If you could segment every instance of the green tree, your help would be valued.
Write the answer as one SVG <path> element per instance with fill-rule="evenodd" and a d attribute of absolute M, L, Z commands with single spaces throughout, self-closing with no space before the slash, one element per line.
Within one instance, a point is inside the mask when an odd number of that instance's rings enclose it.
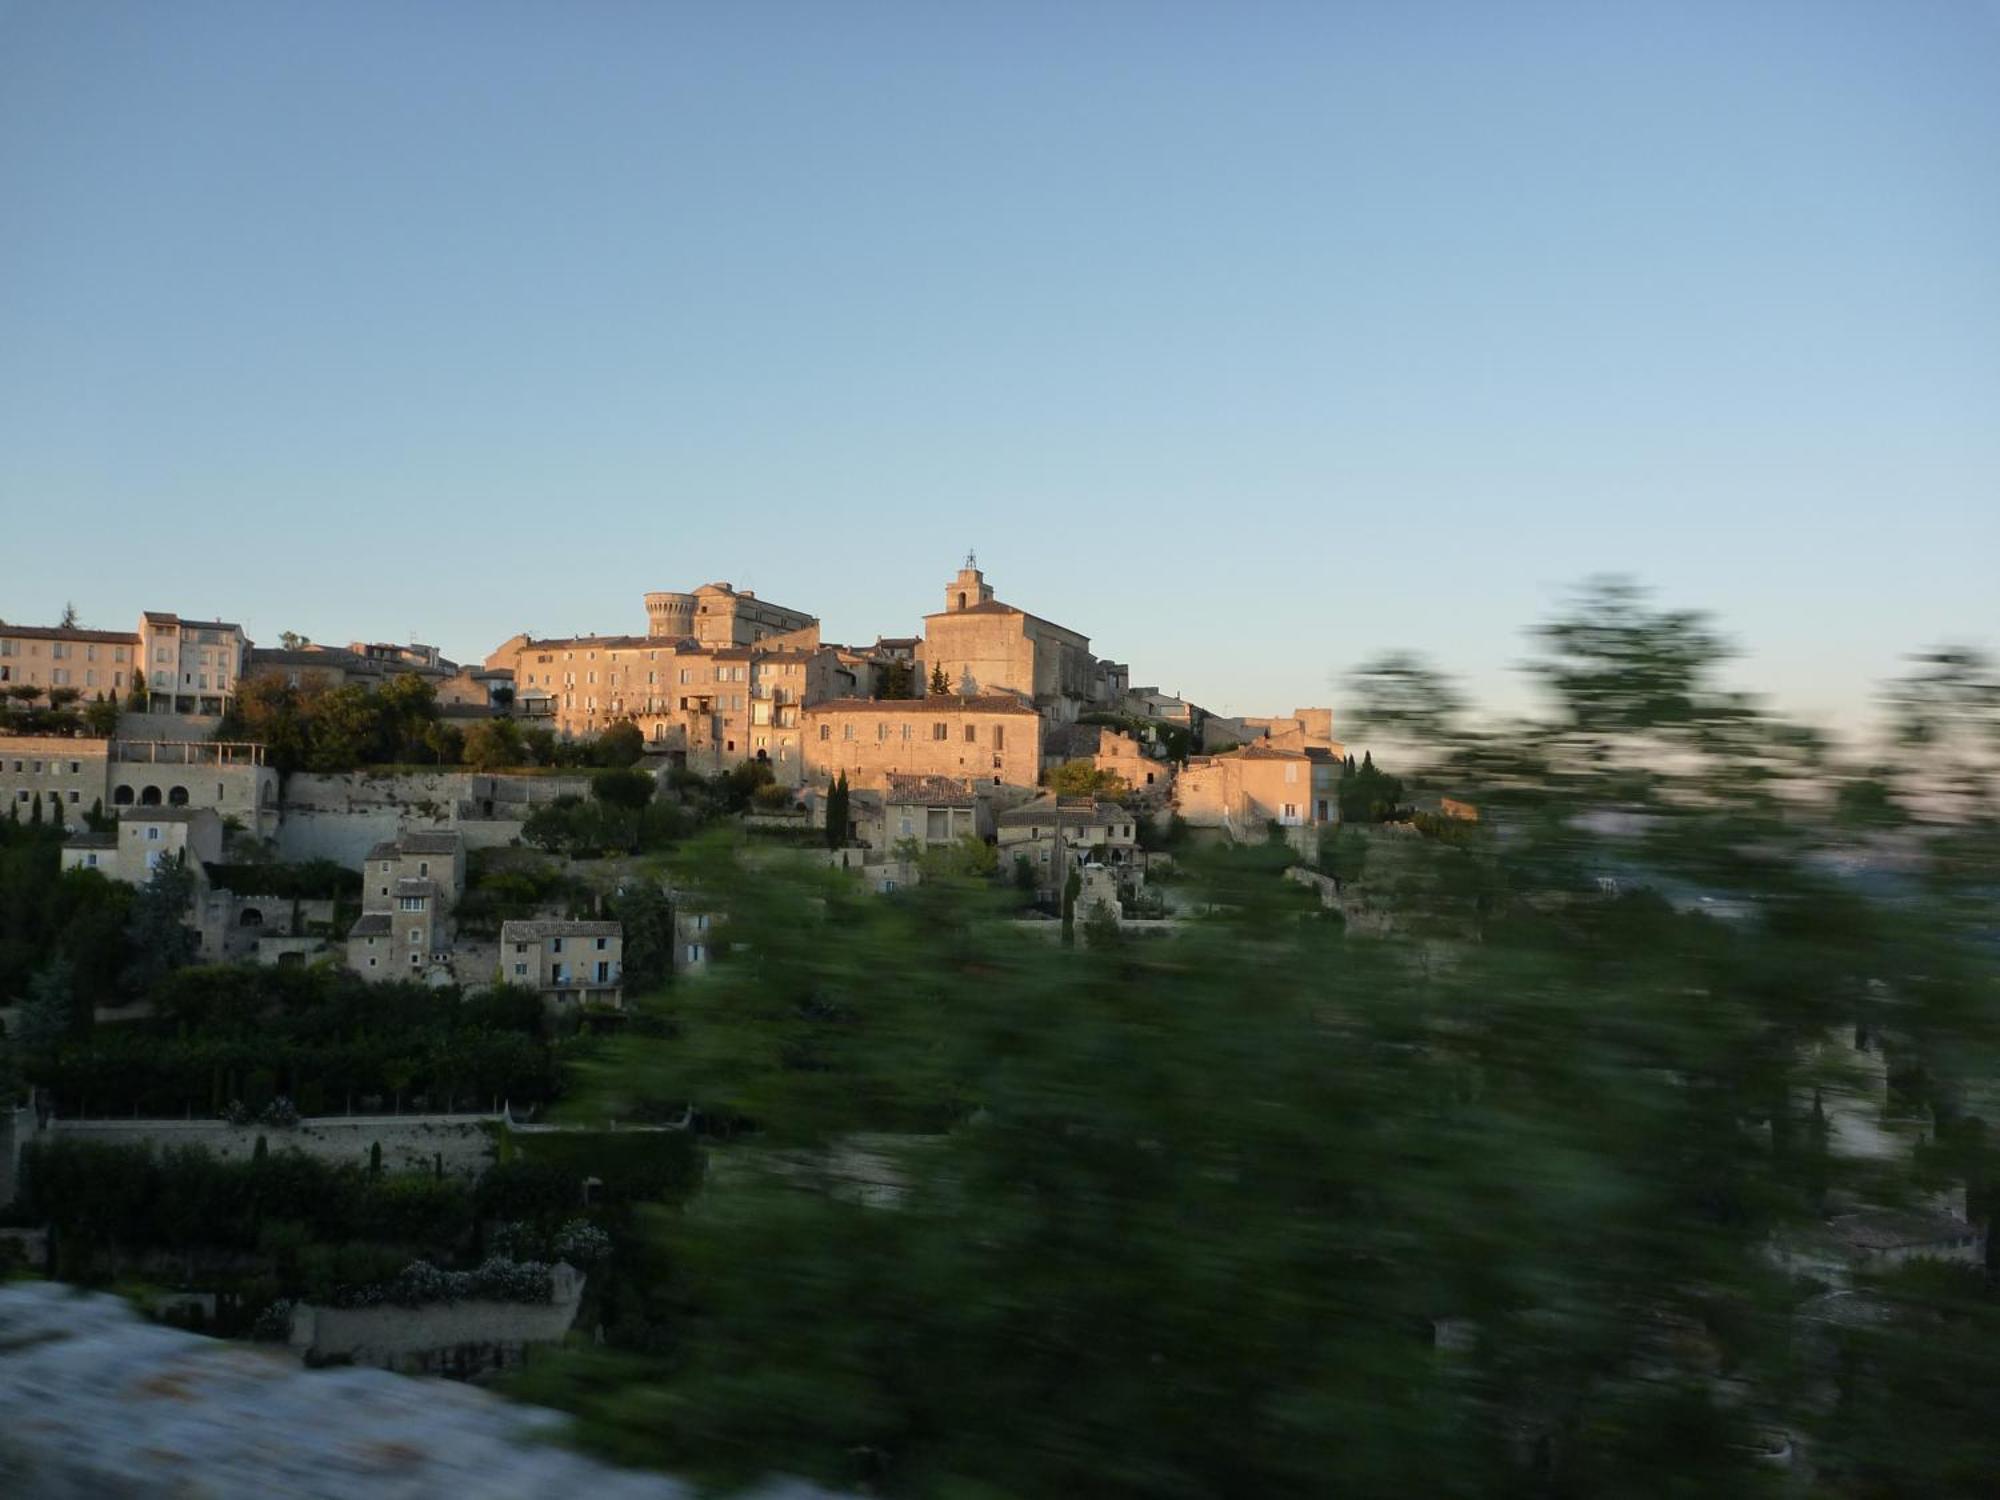
<path fill-rule="evenodd" d="M 933 696 L 950 696 L 951 686 L 942 664 L 933 665 L 929 679 L 929 694 Z"/>
<path fill-rule="evenodd" d="M 843 848 L 847 840 L 851 817 L 849 788 L 846 775 L 843 770 L 829 786 L 825 804 L 825 840 L 830 849 Z"/>
<path fill-rule="evenodd" d="M 1313 1494 L 1763 1496 L 1785 1488 L 1758 1455 L 1772 1427 L 1809 1441 L 1815 1494 L 1983 1496 L 2000 1455 L 1982 1393 L 2000 1381 L 1993 1294 L 1977 1273 L 1860 1275 L 1842 1319 L 1815 1317 L 1816 1288 L 1773 1271 L 1773 1248 L 1822 1232 L 1822 1202 L 1877 1191 L 1908 1201 L 1939 1187 L 1937 1159 L 1829 1164 L 1813 1116 L 1816 1047 L 1864 1022 L 1892 1053 L 1900 1094 L 1949 1119 L 2000 1072 L 1991 935 L 1992 814 L 1974 751 L 1999 713 L 1964 670 L 1924 708 L 1940 726 L 1892 776 L 1889 795 L 1927 824 L 1906 891 L 1884 900 L 1828 871 L 1836 820 L 1823 747 L 1716 684 L 1720 646 L 1704 624 L 1625 595 L 1588 597 L 1548 635 L 1547 710 L 1480 731 L 1444 715 L 1409 775 L 1475 802 L 1505 838 L 1380 838 L 1360 879 L 1397 884 L 1381 933 L 1352 932 L 1285 876 L 1288 847 L 1191 848 L 1179 857 L 1195 914 L 1174 936 L 1065 950 L 1025 943 L 988 892 L 944 881 L 875 902 L 828 872 L 714 856 L 691 871 L 729 919 L 707 983 L 686 987 L 597 1056 L 592 1102 L 620 1118 L 692 1116 L 729 1168 L 649 1230 L 660 1269 L 643 1292 L 672 1349 L 568 1351 L 530 1368 L 530 1395 L 575 1409 L 585 1442 L 738 1483 L 776 1471 L 885 1495 Z M 1956 808 L 1910 794 L 1920 784 L 1955 787 Z M 1967 1159 L 1978 1149 L 1947 1127 L 1938 1140 Z"/>
<path fill-rule="evenodd" d="M 637 811 L 652 801 L 656 790 L 655 780 L 649 772 L 634 769 L 608 771 L 592 778 L 591 795 L 599 801 Z"/>
<path fill-rule="evenodd" d="M 637 724 L 630 721 L 621 721 L 608 727 L 597 737 L 593 749 L 594 759 L 598 765 L 617 768 L 631 767 L 641 759 L 645 750 L 644 736 Z"/>
<path fill-rule="evenodd" d="M 525 752 L 522 732 L 512 719 L 491 719 L 476 723 L 465 733 L 462 752 L 465 763 L 476 770 L 489 772 L 522 764 Z"/>
<path fill-rule="evenodd" d="M 654 883 L 640 879 L 623 887 L 609 900 L 607 914 L 622 925 L 624 983 L 628 994 L 641 994 L 664 983 L 671 975 L 674 940 L 672 908 L 664 892 Z"/>
<path fill-rule="evenodd" d="M 39 969 L 32 978 L 18 1015 L 18 1036 L 21 1047 L 29 1053 L 52 1052 L 69 1034 L 74 1024 L 75 1000 L 74 968 L 66 958 L 55 957 Z"/>
<path fill-rule="evenodd" d="M 174 970 L 192 962 L 198 944 L 195 932 L 185 925 L 195 889 L 194 876 L 182 856 L 161 859 L 131 900 L 127 937 L 133 954 L 125 979 L 126 987 L 135 994 L 148 995 L 159 981 Z"/>
<path fill-rule="evenodd" d="M 1089 796 L 1109 800 L 1120 800 L 1129 794 L 1131 789 L 1117 772 L 1098 769 L 1089 759 L 1074 759 L 1065 762 L 1044 774 L 1044 784 L 1061 796 Z"/>
<path fill-rule="evenodd" d="M 916 697 L 914 676 L 912 666 L 904 661 L 892 660 L 884 666 L 878 688 L 877 697 L 886 700 L 906 700 Z"/>

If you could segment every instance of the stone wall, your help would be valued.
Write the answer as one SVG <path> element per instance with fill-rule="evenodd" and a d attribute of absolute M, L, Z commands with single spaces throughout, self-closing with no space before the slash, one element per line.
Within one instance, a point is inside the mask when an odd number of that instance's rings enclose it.
<path fill-rule="evenodd" d="M 293 774 L 284 787 L 284 819 L 277 836 L 281 857 L 292 862 L 324 857 L 357 868 L 372 846 L 411 830 L 456 829 L 464 835 L 468 849 L 504 846 L 519 837 L 521 826 L 533 807 L 566 795 L 588 796 L 589 778 L 578 776 L 513 776 L 453 771 L 383 775 L 356 772 L 339 775 Z"/>
<path fill-rule="evenodd" d="M 271 1152 L 292 1149 L 333 1164 L 368 1165 L 373 1144 L 381 1144 L 385 1171 L 434 1170 L 440 1155 L 446 1174 L 474 1179 L 497 1159 L 494 1127 L 502 1115 L 314 1116 L 289 1129 L 265 1125 L 235 1126 L 224 1120 L 72 1120 L 53 1117 L 39 1126 L 32 1112 L 21 1110 L 0 1117 L 0 1146 L 6 1147 L 0 1166 L 0 1204 L 12 1201 L 19 1151 L 30 1141 L 89 1141 L 120 1145 L 149 1145 L 161 1150 L 197 1145 L 223 1160 L 250 1160 L 260 1135 Z"/>
<path fill-rule="evenodd" d="M 565 1263 L 552 1267 L 553 1299 L 545 1304 L 470 1300 L 411 1308 L 393 1305 L 347 1308 L 298 1305 L 293 1309 L 287 1341 L 310 1364 L 338 1361 L 412 1373 L 476 1374 L 517 1365 L 525 1346 L 560 1342 L 575 1322 L 586 1278 Z"/>

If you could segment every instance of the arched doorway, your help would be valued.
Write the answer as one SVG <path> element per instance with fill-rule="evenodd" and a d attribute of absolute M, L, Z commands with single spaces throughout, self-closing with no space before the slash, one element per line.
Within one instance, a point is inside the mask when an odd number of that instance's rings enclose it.
<path fill-rule="evenodd" d="M 182 786 L 176 786 L 170 789 L 167 799 L 169 805 L 178 807 L 187 805 L 189 798 L 187 789 Z"/>
<path fill-rule="evenodd" d="M 121 785 L 114 790 L 113 797 L 113 803 L 117 806 L 128 806 L 134 803 L 134 789 L 128 785 Z"/>
<path fill-rule="evenodd" d="M 160 789 L 156 786 L 147 786 L 142 791 L 140 797 L 140 804 L 146 806 L 159 806 L 162 800 Z"/>

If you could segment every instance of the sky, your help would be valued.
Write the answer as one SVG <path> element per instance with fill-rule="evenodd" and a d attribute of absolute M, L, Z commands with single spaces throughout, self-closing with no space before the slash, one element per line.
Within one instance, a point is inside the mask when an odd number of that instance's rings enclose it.
<path fill-rule="evenodd" d="M 1746 652 L 1738 676 L 1816 723 L 1855 726 L 1903 653 L 1943 641 L 2000 641 L 2000 3 L 1425 3 L 777 3 L 175 4 L 0 0 L 0 619 L 129 628 L 143 607 L 239 620 L 256 639 L 419 639 L 473 661 L 513 633 L 644 632 L 643 592 L 724 580 L 821 616 L 829 640 L 916 634 L 970 547 L 1002 599 L 1082 631 L 1133 675 L 1227 713 L 1344 703 L 1343 674 L 1391 648 L 1423 651 L 1499 708 L 1523 703 L 1524 630 L 1592 574 L 1632 575 L 1669 605 L 1709 610 Z"/>

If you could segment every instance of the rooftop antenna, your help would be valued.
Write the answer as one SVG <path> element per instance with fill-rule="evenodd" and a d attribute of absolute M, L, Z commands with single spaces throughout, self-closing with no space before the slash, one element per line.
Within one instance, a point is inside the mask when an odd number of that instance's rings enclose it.
<path fill-rule="evenodd" d="M 968 570 L 977 570 L 976 551 L 969 547 L 966 557 L 965 566 Z"/>

